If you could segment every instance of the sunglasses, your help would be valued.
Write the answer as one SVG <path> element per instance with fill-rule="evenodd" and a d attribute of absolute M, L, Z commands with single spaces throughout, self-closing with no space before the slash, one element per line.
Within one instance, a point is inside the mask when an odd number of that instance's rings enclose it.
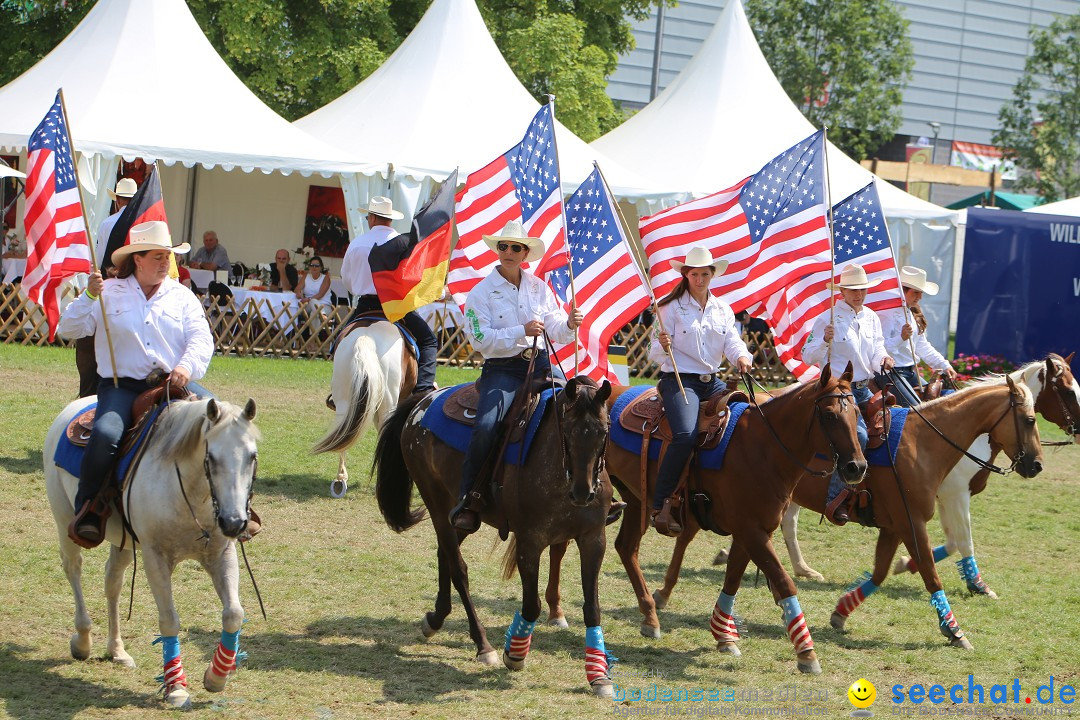
<path fill-rule="evenodd" d="M 515 253 L 519 253 L 527 249 L 527 246 L 515 243 L 508 243 L 498 242 L 497 247 L 498 251 L 505 252 L 509 250 Z"/>
<path fill-rule="evenodd" d="M 318 263 L 309 263 L 309 267 L 314 267 L 319 268 L 323 267 L 322 264 Z"/>

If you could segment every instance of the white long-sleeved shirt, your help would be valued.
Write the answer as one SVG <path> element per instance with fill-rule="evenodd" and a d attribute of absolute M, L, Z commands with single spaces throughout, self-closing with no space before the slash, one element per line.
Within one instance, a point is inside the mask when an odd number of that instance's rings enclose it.
<path fill-rule="evenodd" d="M 149 300 L 133 275 L 122 279 L 107 279 L 104 284 L 103 294 L 118 376 L 137 379 L 146 378 L 156 368 L 170 373 L 175 367 L 185 367 L 194 381 L 204 376 L 214 351 L 214 341 L 201 304 L 192 292 L 174 280 L 166 278 Z M 106 334 L 101 328 L 101 302 L 90 300 L 84 292 L 68 305 L 60 318 L 58 331 L 62 336 L 73 339 L 94 334 L 98 371 L 102 377 L 113 377 Z"/>
<path fill-rule="evenodd" d="M 372 276 L 369 260 L 369 254 L 374 246 L 381 245 L 400 234 L 390 226 L 376 226 L 351 241 L 342 262 L 341 272 L 342 280 L 348 292 L 357 297 L 364 295 L 377 295 Z"/>
<path fill-rule="evenodd" d="M 918 332 L 918 326 L 911 311 L 903 307 L 878 312 L 883 333 L 886 350 L 900 368 L 917 364 L 912 355 L 910 342 L 902 338 L 902 328 L 906 323 L 911 325 L 916 356 L 924 361 L 934 370 L 942 371 L 951 366 L 947 359 L 933 347 L 923 333 Z"/>
<path fill-rule="evenodd" d="M 831 368 L 841 372 L 849 361 L 853 364 L 853 381 L 858 382 L 866 381 L 879 371 L 885 358 L 889 356 L 885 346 L 880 320 L 875 312 L 863 306 L 858 313 L 842 299 L 835 305 L 834 333 L 831 356 Z M 803 360 L 823 368 L 828 355 L 828 344 L 824 340 L 824 328 L 829 322 L 829 314 L 824 314 L 815 324 L 811 334 L 803 348 Z"/>
<path fill-rule="evenodd" d="M 104 254 L 108 245 L 109 238 L 118 220 L 124 211 L 122 209 L 106 217 L 100 224 L 95 245 L 95 255 L 98 268 L 102 267 L 104 259 Z"/>
<path fill-rule="evenodd" d="M 568 318 L 549 286 L 527 270 L 521 273 L 520 286 L 512 285 L 496 268 L 469 292 L 465 306 L 466 331 L 471 345 L 486 359 L 511 357 L 532 346 L 533 338 L 526 336 L 524 325 L 533 320 L 542 320 L 546 332 L 554 342 L 568 344 L 575 341 L 575 331 L 567 327 Z M 542 334 L 537 340 L 537 348 L 547 349 Z"/>
<path fill-rule="evenodd" d="M 686 292 L 679 298 L 660 307 L 659 316 L 664 328 L 672 336 L 671 348 L 680 373 L 709 374 L 715 373 L 725 356 L 734 367 L 740 357 L 753 359 L 737 329 L 734 314 L 728 304 L 710 293 L 704 309 Z M 658 321 L 654 326 L 654 335 L 649 352 L 649 359 L 659 364 L 663 372 L 674 372 L 674 366 L 670 356 L 662 348 L 658 338 L 661 325 Z"/>

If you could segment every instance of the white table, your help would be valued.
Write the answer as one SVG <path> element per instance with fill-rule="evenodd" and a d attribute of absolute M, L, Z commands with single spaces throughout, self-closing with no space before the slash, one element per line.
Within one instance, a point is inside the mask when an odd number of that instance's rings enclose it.
<path fill-rule="evenodd" d="M 250 299 L 261 317 L 268 322 L 274 322 L 278 325 L 286 328 L 294 325 L 299 311 L 299 302 L 294 293 L 290 292 L 278 292 L 258 291 L 235 287 L 229 287 L 233 294 L 234 304 L 241 311 Z M 288 308 L 283 312 L 282 307 Z"/>
<path fill-rule="evenodd" d="M 207 289 L 211 281 L 217 281 L 222 282 L 228 278 L 228 272 L 224 270 L 213 270 L 215 271 L 201 269 L 189 268 L 192 282 L 202 291 Z"/>
<path fill-rule="evenodd" d="M 13 284 L 15 279 L 23 276 L 25 270 L 26 258 L 6 258 L 2 260 L 4 272 L 2 282 L 6 284 Z"/>

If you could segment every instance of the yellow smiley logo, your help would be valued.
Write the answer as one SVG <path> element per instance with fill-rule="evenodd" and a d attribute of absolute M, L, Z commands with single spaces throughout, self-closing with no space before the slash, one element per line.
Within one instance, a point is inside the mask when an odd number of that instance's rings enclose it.
<path fill-rule="evenodd" d="M 851 685 L 848 690 L 848 696 L 849 700 L 854 707 L 861 709 L 869 708 L 874 702 L 876 698 L 876 690 L 873 684 L 861 677 Z"/>

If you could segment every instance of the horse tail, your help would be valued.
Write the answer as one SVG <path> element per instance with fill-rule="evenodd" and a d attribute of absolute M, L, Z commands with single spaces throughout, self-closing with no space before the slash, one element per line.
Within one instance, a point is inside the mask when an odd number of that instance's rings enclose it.
<path fill-rule="evenodd" d="M 502 561 L 502 580 L 509 580 L 513 577 L 517 570 L 517 551 L 516 534 L 511 534 Z"/>
<path fill-rule="evenodd" d="M 341 452 L 351 447 L 372 422 L 384 400 L 385 390 L 385 380 L 376 350 L 375 340 L 361 332 L 352 345 L 352 353 L 348 363 L 348 409 L 341 421 L 320 441 L 312 449 L 312 453 Z M 335 362 L 335 375 L 339 370 L 339 364 Z"/>
<path fill-rule="evenodd" d="M 411 511 L 410 506 L 414 482 L 406 466 L 401 446 L 401 435 L 408 417 L 423 398 L 422 396 L 411 396 L 398 405 L 383 424 L 378 437 L 372 467 L 372 474 L 376 474 L 376 496 L 379 508 L 388 526 L 397 533 L 404 532 L 422 520 L 426 513 L 423 506 Z"/>

